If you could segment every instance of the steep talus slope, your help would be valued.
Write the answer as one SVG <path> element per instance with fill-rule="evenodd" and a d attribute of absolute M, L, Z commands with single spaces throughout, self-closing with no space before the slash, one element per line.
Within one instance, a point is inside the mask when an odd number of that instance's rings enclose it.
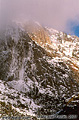
<path fill-rule="evenodd" d="M 28 113 L 32 114 L 41 115 L 48 115 L 53 114 L 60 110 L 64 104 L 65 99 L 69 98 L 69 97 L 78 92 L 79 92 L 79 87 L 73 75 L 72 71 L 67 64 L 66 61 L 61 60 L 63 59 L 57 60 L 51 57 L 49 57 L 47 51 L 43 48 L 35 43 L 29 36 L 27 33 L 19 28 L 18 31 L 18 36 L 16 36 L 14 32 L 5 35 L 5 41 L 4 38 L 0 44 L 0 80 L 1 78 L 0 85 L 0 97 L 1 101 L 5 101 L 8 103 L 12 104 L 15 108 L 19 108 L 24 114 L 28 114 Z"/>

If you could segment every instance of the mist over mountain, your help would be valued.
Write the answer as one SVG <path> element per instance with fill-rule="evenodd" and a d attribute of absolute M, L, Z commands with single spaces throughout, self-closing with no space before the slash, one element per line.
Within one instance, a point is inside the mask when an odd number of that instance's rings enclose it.
<path fill-rule="evenodd" d="M 69 34 L 69 33 L 73 33 L 74 35 L 74 31 L 71 30 L 71 26 L 69 25 L 68 24 L 68 23 L 72 23 L 72 21 L 75 21 L 75 25 L 78 24 L 79 24 L 79 0 L 76 0 L 76 2 L 73 0 L 58 0 L 60 1 L 56 0 L 39 0 L 41 1 L 37 0 L 8 0 L 4 1 L 6 0 L 0 0 L 0 24 L 2 24 L 11 21 L 9 20 L 19 19 L 17 20 L 29 19 L 34 20 L 39 22 L 43 25 L 46 26 L 51 27 L 59 31 L 64 31 Z"/>
<path fill-rule="evenodd" d="M 72 98 L 73 95 L 79 95 L 79 38 L 75 36 L 67 35 L 66 33 L 60 32 L 51 28 L 45 27 L 44 27 L 37 22 L 31 21 L 29 21 L 24 23 L 18 22 L 13 22 L 0 32 L 0 101 L 4 102 L 7 104 L 11 104 L 17 111 L 17 107 L 20 114 L 27 115 L 27 114 L 39 116 L 44 115 L 51 115 L 55 114 L 62 109 L 65 104 L 66 106 L 66 101 L 70 102 L 67 100 L 71 98 Z M 6 114 L 4 114 L 0 113 L 1 117 Z"/>

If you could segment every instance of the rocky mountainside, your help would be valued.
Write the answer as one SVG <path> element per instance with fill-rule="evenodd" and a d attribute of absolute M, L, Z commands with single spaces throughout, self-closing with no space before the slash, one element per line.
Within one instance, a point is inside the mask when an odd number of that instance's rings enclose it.
<path fill-rule="evenodd" d="M 76 36 L 67 35 L 66 33 L 60 32 L 51 28 L 46 27 L 42 27 L 41 25 L 36 22 L 36 23 L 33 22 L 30 24 L 31 23 L 27 24 L 29 23 L 24 24 L 24 28 L 26 31 L 26 33 L 28 29 L 28 33 L 32 40 L 33 40 L 46 50 L 51 57 L 58 60 L 61 59 L 63 61 L 67 62 L 69 67 L 71 68 L 74 73 L 73 73 L 75 76 L 78 83 L 79 81 L 79 38 Z M 31 26 L 31 27 L 28 26 L 32 25 Z"/>
<path fill-rule="evenodd" d="M 13 23 L 12 25 L 8 26 L 1 36 L 0 37 L 0 101 L 5 102 L 7 103 L 5 104 L 10 104 L 14 107 L 19 109 L 19 112 L 25 115 L 29 114 L 34 115 L 50 115 L 55 114 L 62 109 L 66 99 L 70 98 L 70 96 L 79 92 L 79 84 L 78 86 L 79 78 L 79 61 L 78 63 L 79 57 L 79 46 L 78 48 L 79 42 L 79 38 L 66 35 L 66 36 L 67 37 L 63 38 L 65 34 L 48 28 L 44 28 L 38 24 L 36 22 L 33 28 L 32 24 L 31 26 L 30 24 L 28 29 L 28 25 L 21 26 Z M 30 28 L 32 28 L 32 31 L 30 31 Z"/>

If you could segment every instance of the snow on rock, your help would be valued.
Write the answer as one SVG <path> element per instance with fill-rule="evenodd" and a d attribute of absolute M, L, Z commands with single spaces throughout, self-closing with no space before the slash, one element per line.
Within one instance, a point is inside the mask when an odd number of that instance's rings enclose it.
<path fill-rule="evenodd" d="M 6 44 L 4 40 L 0 45 L 0 80 L 0 99 L 1 101 L 5 101 L 11 103 L 13 107 L 15 107 L 20 113 L 20 111 L 27 114 L 45 115 L 54 114 L 59 111 L 62 107 L 64 103 L 64 100 L 68 98 L 74 94 L 75 93 L 79 91 L 79 87 L 75 79 L 77 79 L 76 78 L 73 73 L 73 68 L 77 70 L 78 58 L 77 59 L 78 52 L 77 54 L 78 48 L 78 38 L 76 41 L 72 42 L 71 38 L 67 38 L 67 35 L 61 32 L 56 31 L 47 29 L 46 34 L 46 36 L 48 35 L 50 36 L 43 40 L 47 40 L 44 42 L 42 42 L 40 38 L 40 42 L 44 44 L 40 45 L 38 41 L 32 40 L 32 39 L 29 34 L 27 34 L 25 30 L 24 32 L 21 28 L 18 32 L 19 32 L 18 34 L 16 29 L 14 32 L 12 27 L 12 32 L 7 35 L 9 37 L 5 37 L 6 41 Z M 48 38 L 50 38 L 51 43 L 48 43 Z M 16 34 L 20 36 L 17 38 L 15 34 Z M 40 32 L 43 33 L 44 31 L 42 26 L 42 28 L 43 32 Z M 38 38 L 39 38 L 40 33 L 39 33 Z M 50 34 L 49 33 L 48 31 L 50 31 Z M 16 33 L 14 34 L 15 31 Z"/>

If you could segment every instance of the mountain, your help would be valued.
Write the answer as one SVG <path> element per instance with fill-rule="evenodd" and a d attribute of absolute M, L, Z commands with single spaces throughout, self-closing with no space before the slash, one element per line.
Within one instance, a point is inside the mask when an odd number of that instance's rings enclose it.
<path fill-rule="evenodd" d="M 51 28 L 46 27 L 42 27 L 41 25 L 36 22 L 36 25 L 33 21 L 32 23 L 27 23 L 24 25 L 24 29 L 25 29 L 27 33 L 27 29 L 28 31 L 28 33 L 32 40 L 33 40 L 46 50 L 50 56 L 56 59 L 57 57 L 57 59 L 61 59 L 66 62 L 67 62 L 70 67 L 74 73 L 76 78 L 77 82 L 79 82 L 79 61 L 78 63 L 79 59 L 79 38 L 75 36 L 68 35 L 65 33 L 55 30 Z M 31 27 L 28 26 L 32 25 L 31 26 Z M 28 29 L 29 28 L 29 31 Z"/>
<path fill-rule="evenodd" d="M 66 33 L 56 31 L 56 30 L 41 26 L 39 23 L 35 22 L 28 22 L 23 24 L 17 23 L 12 23 L 11 25 L 7 26 L 5 30 L 0 34 L 0 101 L 7 103 L 5 104 L 10 104 L 16 109 L 18 108 L 20 113 L 27 115 L 27 114 L 39 116 L 44 115 L 51 115 L 55 114 L 62 109 L 62 108 L 65 104 L 65 101 L 74 95 L 79 94 L 79 61 L 78 63 L 79 57 L 79 38 L 65 34 Z"/>

